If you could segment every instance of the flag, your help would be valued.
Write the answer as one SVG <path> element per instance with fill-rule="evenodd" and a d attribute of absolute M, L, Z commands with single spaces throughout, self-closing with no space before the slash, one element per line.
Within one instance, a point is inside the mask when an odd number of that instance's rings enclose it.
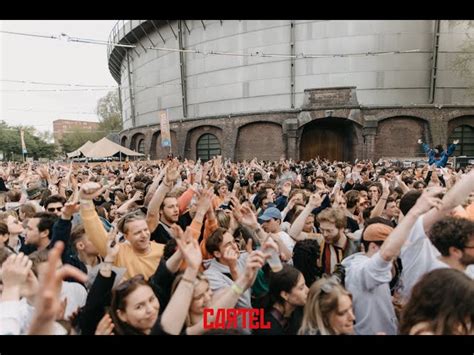
<path fill-rule="evenodd" d="M 27 154 L 27 151 L 24 139 L 24 130 L 22 129 L 20 129 L 21 144 L 22 148 L 22 152 L 23 154 Z"/>
<path fill-rule="evenodd" d="M 168 115 L 167 110 L 163 110 L 165 111 L 160 111 L 160 119 L 161 139 L 161 146 L 164 147 L 171 147 L 171 142 L 170 131 Z"/>

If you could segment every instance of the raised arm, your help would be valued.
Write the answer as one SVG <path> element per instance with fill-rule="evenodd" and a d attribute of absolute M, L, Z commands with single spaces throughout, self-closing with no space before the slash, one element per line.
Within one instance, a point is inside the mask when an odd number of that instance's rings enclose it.
<path fill-rule="evenodd" d="M 399 186 L 402 190 L 403 194 L 404 194 L 410 190 L 409 188 L 402 179 L 400 175 L 396 175 L 395 178 Z"/>
<path fill-rule="evenodd" d="M 187 267 L 182 278 L 168 304 L 161 318 L 161 325 L 164 331 L 169 334 L 178 335 L 183 327 L 185 321 L 188 314 L 192 299 L 196 278 L 202 261 L 202 257 L 197 240 L 192 237 L 188 226 L 182 241 L 181 238 L 176 239 L 178 247 L 186 261 Z"/>
<path fill-rule="evenodd" d="M 307 234 L 302 232 L 307 218 L 314 209 L 320 206 L 323 200 L 320 194 L 316 193 L 311 195 L 308 203 L 300 214 L 297 218 L 293 223 L 289 231 L 289 235 L 295 240 L 299 241 L 300 240 L 304 240 Z"/>
<path fill-rule="evenodd" d="M 244 227 L 246 227 L 251 231 L 252 231 L 260 244 L 263 244 L 266 239 L 268 238 L 268 234 L 263 231 L 262 227 L 258 223 L 257 218 L 253 212 L 250 208 L 246 206 L 239 207 L 241 208 L 231 207 L 233 212 L 234 216 L 238 223 Z"/>
<path fill-rule="evenodd" d="M 103 193 L 104 188 L 103 188 L 97 183 L 93 182 L 89 182 L 81 186 L 80 195 L 80 212 L 81 216 L 87 236 L 96 248 L 101 256 L 104 257 L 107 253 L 107 233 L 103 225 L 98 216 L 94 206 L 93 199 Z"/>
<path fill-rule="evenodd" d="M 380 182 L 382 184 L 383 188 L 383 192 L 380 198 L 372 211 L 371 210 L 370 218 L 378 217 L 382 214 L 384 210 L 386 205 L 387 199 L 390 193 L 389 184 L 385 179 L 381 179 Z"/>
<path fill-rule="evenodd" d="M 452 144 L 448 147 L 446 155 L 447 155 L 447 157 L 451 156 L 454 152 L 458 143 L 459 143 L 459 140 L 455 140 L 454 139 L 453 144 Z"/>
<path fill-rule="evenodd" d="M 71 220 L 73 214 L 79 211 L 79 203 L 69 202 L 64 205 L 60 219 L 54 223 L 52 233 L 52 237 L 50 243 L 47 248 L 51 249 L 57 241 L 62 241 L 65 245 L 62 255 L 62 262 L 67 263 L 71 245 L 70 240 L 71 229 L 72 225 Z"/>
<path fill-rule="evenodd" d="M 166 168 L 162 168 L 158 176 L 154 179 L 152 184 L 149 189 L 146 195 L 144 202 L 145 206 L 148 206 L 156 191 L 159 186 L 160 182 L 162 179 L 166 171 Z"/>
<path fill-rule="evenodd" d="M 428 154 L 432 151 L 431 150 L 428 144 L 424 143 L 423 142 L 420 138 L 417 142 L 418 144 L 422 145 L 423 151 L 427 154 Z"/>
<path fill-rule="evenodd" d="M 66 265 L 59 269 L 60 256 L 64 247 L 63 242 L 58 242 L 50 252 L 48 256 L 47 268 L 41 280 L 35 306 L 35 313 L 29 331 L 29 335 L 50 335 L 54 334 L 54 325 L 56 316 L 61 307 L 60 294 L 63 280 L 72 277 L 83 283 L 87 282 L 87 275 L 70 265 Z"/>
<path fill-rule="evenodd" d="M 133 197 L 124 203 L 117 209 L 117 213 L 120 215 L 124 215 L 128 213 L 129 211 L 130 206 L 131 206 L 137 201 L 141 200 L 143 197 L 143 192 L 141 191 L 136 191 L 136 192 Z"/>
<path fill-rule="evenodd" d="M 159 213 L 160 207 L 163 201 L 166 194 L 171 191 L 174 183 L 179 177 L 179 173 L 178 169 L 179 163 L 175 158 L 166 169 L 165 176 L 163 180 L 150 202 L 147 212 L 146 221 L 150 231 L 153 232 L 159 224 Z"/>
<path fill-rule="evenodd" d="M 406 241 L 414 224 L 419 217 L 428 211 L 433 208 L 436 210 L 440 208 L 442 202 L 437 196 L 441 190 L 440 188 L 433 188 L 433 189 L 425 191 L 419 198 L 416 203 L 398 225 L 387 238 L 382 245 L 380 251 L 381 258 L 386 261 L 390 261 L 396 258 L 400 253 L 402 247 Z"/>
<path fill-rule="evenodd" d="M 428 233 L 432 225 L 447 215 L 451 210 L 457 206 L 462 204 L 466 198 L 474 189 L 474 170 L 472 170 L 460 179 L 445 195 L 442 200 L 442 203 L 439 209 L 433 209 L 428 212 L 423 218 L 423 226 L 426 234 Z"/>

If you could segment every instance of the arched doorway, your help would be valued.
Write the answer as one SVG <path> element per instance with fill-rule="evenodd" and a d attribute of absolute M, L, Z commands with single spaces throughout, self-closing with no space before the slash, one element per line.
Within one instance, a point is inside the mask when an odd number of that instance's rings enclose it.
<path fill-rule="evenodd" d="M 351 121 L 339 118 L 323 118 L 325 119 L 315 120 L 303 126 L 303 129 L 300 142 L 300 160 L 308 161 L 317 157 L 340 161 L 348 161 L 353 159 L 354 125 Z"/>
<path fill-rule="evenodd" d="M 212 134 L 206 133 L 201 136 L 198 140 L 196 145 L 197 159 L 202 159 L 200 160 L 204 162 L 211 159 L 215 156 L 221 155 L 221 147 L 219 141 L 216 136 Z"/>
<path fill-rule="evenodd" d="M 459 140 L 459 143 L 456 148 L 454 155 L 457 156 L 474 156 L 474 127 L 467 125 L 462 125 L 457 127 L 453 130 L 449 139 L 448 145 L 452 143 L 455 140 Z"/>
<path fill-rule="evenodd" d="M 139 140 L 137 146 L 137 151 L 140 153 L 144 154 L 145 152 L 145 139 L 143 138 Z"/>

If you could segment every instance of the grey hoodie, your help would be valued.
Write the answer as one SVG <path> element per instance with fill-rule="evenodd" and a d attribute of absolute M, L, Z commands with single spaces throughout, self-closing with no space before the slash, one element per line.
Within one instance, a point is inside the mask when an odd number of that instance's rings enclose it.
<path fill-rule="evenodd" d="M 355 333 L 359 335 L 374 335 L 379 332 L 383 332 L 389 335 L 397 335 L 398 323 L 393 306 L 392 301 L 389 284 L 392 278 L 391 270 L 392 268 L 392 262 L 388 262 L 382 259 L 379 251 L 370 258 L 363 253 L 357 253 L 350 256 L 343 260 L 342 264 L 345 268 L 346 273 L 345 282 L 345 287 L 353 296 L 353 305 L 356 321 L 355 328 Z"/>
<path fill-rule="evenodd" d="M 223 288 L 230 287 L 235 282 L 224 274 L 230 274 L 230 270 L 229 267 L 220 263 L 214 258 L 209 261 L 204 263 L 207 268 L 204 272 L 205 276 L 208 278 L 210 286 L 213 292 L 217 292 L 219 290 Z M 237 308 L 251 308 L 251 293 L 250 288 L 242 294 L 237 303 Z M 248 253 L 244 251 L 239 257 L 237 261 L 237 266 L 239 273 L 244 272 Z"/>

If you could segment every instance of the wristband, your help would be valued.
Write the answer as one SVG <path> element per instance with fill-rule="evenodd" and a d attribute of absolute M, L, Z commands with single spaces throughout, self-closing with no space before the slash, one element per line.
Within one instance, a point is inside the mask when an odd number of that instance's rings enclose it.
<path fill-rule="evenodd" d="M 183 278 L 182 276 L 181 281 L 187 282 L 194 286 L 195 282 L 195 281 L 189 279 L 184 277 Z"/>
<path fill-rule="evenodd" d="M 80 205 L 85 205 L 94 206 L 94 204 L 92 200 L 88 200 L 82 199 L 80 201 Z"/>
<path fill-rule="evenodd" d="M 240 296 L 241 295 L 245 292 L 244 291 L 240 286 L 235 283 L 233 283 L 231 287 L 232 291 L 233 291 L 238 295 Z"/>

